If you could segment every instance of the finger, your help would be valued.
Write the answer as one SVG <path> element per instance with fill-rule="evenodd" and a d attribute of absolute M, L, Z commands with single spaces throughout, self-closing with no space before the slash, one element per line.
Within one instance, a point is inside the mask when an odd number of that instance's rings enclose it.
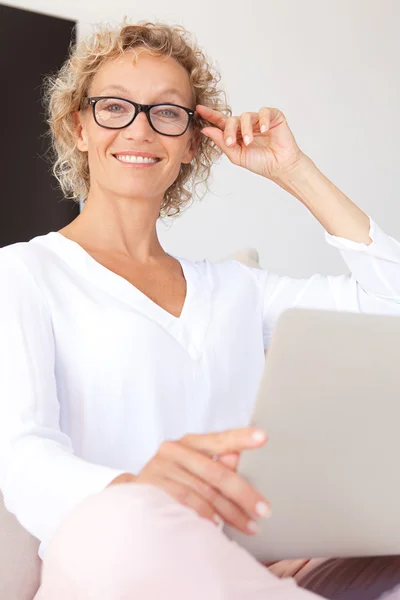
<path fill-rule="evenodd" d="M 204 119 L 208 121 L 221 130 L 224 131 L 227 119 L 229 118 L 219 111 L 203 105 L 196 105 L 196 112 Z"/>
<path fill-rule="evenodd" d="M 276 126 L 282 123 L 285 119 L 284 115 L 279 109 L 270 107 L 264 107 L 259 110 L 260 120 L 260 129 L 261 133 L 266 133 Z"/>
<path fill-rule="evenodd" d="M 184 444 L 192 448 L 208 454 L 212 456 L 225 454 L 235 452 L 239 452 L 249 448 L 262 446 L 266 442 L 267 437 L 264 431 L 255 427 L 247 427 L 243 428 L 233 429 L 221 432 L 206 434 L 186 434 L 180 441 Z"/>
<path fill-rule="evenodd" d="M 222 496 L 220 492 L 211 486 L 206 482 L 196 477 L 176 464 L 174 465 L 169 465 L 168 472 L 168 478 L 184 486 L 193 490 L 201 497 L 205 499 L 210 506 L 214 507 L 214 513 L 216 512 L 223 520 L 245 533 L 254 533 L 254 521 L 250 519 L 248 513 L 242 509 L 237 504 Z"/>
<path fill-rule="evenodd" d="M 220 525 L 220 518 L 214 506 L 192 488 L 172 479 L 161 478 L 158 480 L 152 481 L 151 483 L 163 489 L 181 504 L 195 510 L 198 515 L 211 521 L 216 525 Z"/>
<path fill-rule="evenodd" d="M 224 132 L 224 139 L 226 146 L 230 147 L 234 146 L 237 140 L 237 133 L 240 122 L 240 117 L 232 117 L 227 119 Z"/>
<path fill-rule="evenodd" d="M 240 456 L 240 454 L 238 453 L 230 453 L 228 454 L 224 454 L 218 457 L 218 460 L 223 464 L 229 468 L 234 471 L 236 471 Z"/>
<path fill-rule="evenodd" d="M 258 113 L 248 112 L 242 114 L 240 118 L 240 123 L 241 133 L 244 142 L 246 146 L 250 144 L 254 140 L 253 128 L 259 121 L 259 117 Z"/>
<path fill-rule="evenodd" d="M 238 505 L 230 501 L 229 499 L 222 495 L 218 495 L 213 504 L 218 515 L 220 515 L 224 522 L 231 525 L 241 531 L 247 534 L 253 534 L 257 532 L 257 523 L 252 516 L 243 511 Z"/>
<path fill-rule="evenodd" d="M 236 144 L 230 147 L 226 145 L 223 132 L 217 128 L 211 127 L 206 127 L 201 130 L 201 134 L 202 133 L 208 136 L 223 153 L 225 153 L 228 158 L 233 164 L 237 164 L 238 156 L 239 158 L 241 147 Z"/>
<path fill-rule="evenodd" d="M 164 442 L 160 448 L 159 453 L 162 459 L 168 462 L 175 462 L 194 475 L 218 490 L 225 496 L 236 504 L 250 515 L 261 516 L 268 516 L 270 512 L 269 502 L 241 476 L 226 467 L 219 461 L 215 461 L 201 453 L 186 446 L 181 441 L 177 442 Z"/>
<path fill-rule="evenodd" d="M 259 112 L 259 116 L 260 130 L 262 134 L 266 133 L 270 130 L 271 116 L 270 109 L 265 107 L 262 107 Z"/>

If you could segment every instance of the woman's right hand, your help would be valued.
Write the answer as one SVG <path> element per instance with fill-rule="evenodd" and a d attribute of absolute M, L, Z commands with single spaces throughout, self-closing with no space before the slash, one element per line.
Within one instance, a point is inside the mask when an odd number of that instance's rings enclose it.
<path fill-rule="evenodd" d="M 135 483 L 152 484 L 163 489 L 179 502 L 193 509 L 200 515 L 217 523 L 221 520 L 248 534 L 256 532 L 254 517 L 268 516 L 270 512 L 269 502 L 241 476 L 235 472 L 241 450 L 261 447 L 268 439 L 263 432 L 253 427 L 248 427 L 219 433 L 201 434 L 189 434 L 176 441 L 165 441 L 160 447 L 156 455 L 149 461 L 135 478 Z"/>

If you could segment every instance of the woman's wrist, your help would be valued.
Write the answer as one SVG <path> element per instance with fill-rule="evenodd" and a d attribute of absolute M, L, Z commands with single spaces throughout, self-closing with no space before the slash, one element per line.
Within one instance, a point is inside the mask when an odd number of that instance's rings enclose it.
<path fill-rule="evenodd" d="M 136 476 L 130 473 L 123 473 L 110 482 L 107 487 L 108 487 L 115 484 L 124 483 L 134 483 L 136 480 Z"/>
<path fill-rule="evenodd" d="M 322 176 L 322 174 L 308 155 L 301 153 L 301 156 L 291 168 L 279 174 L 273 181 L 283 189 L 301 201 L 310 193 L 311 182 L 320 176 Z"/>

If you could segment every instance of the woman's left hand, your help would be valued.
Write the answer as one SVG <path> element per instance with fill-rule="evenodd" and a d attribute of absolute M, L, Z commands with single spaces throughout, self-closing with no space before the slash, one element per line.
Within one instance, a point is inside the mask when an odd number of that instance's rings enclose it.
<path fill-rule="evenodd" d="M 258 113 L 248 111 L 240 116 L 227 117 L 222 113 L 202 105 L 197 105 L 196 110 L 200 117 L 211 123 L 212 127 L 207 126 L 201 130 L 203 134 L 207 135 L 227 156 L 232 163 L 272 180 L 279 180 L 288 172 L 295 167 L 304 155 L 298 146 L 282 112 L 275 108 L 262 107 Z"/>

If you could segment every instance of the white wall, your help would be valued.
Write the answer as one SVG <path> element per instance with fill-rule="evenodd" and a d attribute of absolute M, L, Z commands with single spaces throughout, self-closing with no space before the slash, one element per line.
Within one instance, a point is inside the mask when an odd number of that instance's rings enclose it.
<path fill-rule="evenodd" d="M 102 20 L 117 22 L 126 14 L 134 22 L 141 19 L 159 19 L 183 25 L 195 34 L 199 43 L 221 68 L 228 98 L 236 115 L 246 110 L 257 111 L 262 105 L 279 107 L 285 114 L 299 144 L 325 174 L 367 212 L 391 235 L 400 239 L 400 189 L 398 164 L 400 157 L 400 37 L 398 27 L 400 16 L 400 1 L 393 0 L 251 0 L 235 5 L 231 1 L 207 0 L 192 3 L 185 0 L 153 0 L 144 4 L 130 0 L 98 0 L 86 3 L 81 0 L 31 0 L 27 2 L 12 1 L 7 4 L 78 20 L 80 36 L 90 31 L 90 23 Z M 258 247 L 264 268 L 295 276 L 308 276 L 315 272 L 338 274 L 346 270 L 339 253 L 324 242 L 322 228 L 299 202 L 268 181 L 231 165 L 225 157 L 214 169 L 212 191 L 201 203 L 193 206 L 168 229 L 160 225 L 160 239 L 169 252 L 195 259 L 204 257 L 218 258 L 245 246 Z"/>

